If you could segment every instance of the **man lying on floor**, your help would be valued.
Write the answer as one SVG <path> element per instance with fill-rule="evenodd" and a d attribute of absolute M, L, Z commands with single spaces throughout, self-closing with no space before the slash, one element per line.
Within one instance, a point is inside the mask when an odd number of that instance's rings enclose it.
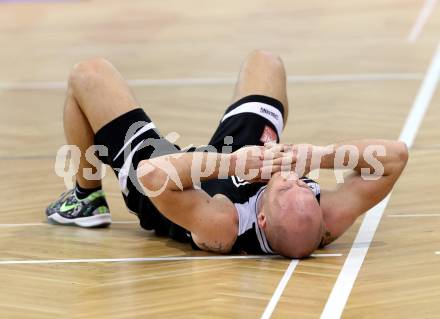
<path fill-rule="evenodd" d="M 344 233 L 358 217 L 383 199 L 391 190 L 405 167 L 408 157 L 406 145 L 398 141 L 380 140 L 359 140 L 321 147 L 307 144 L 295 145 L 276 144 L 287 120 L 288 112 L 285 70 L 280 58 L 268 52 L 254 51 L 244 62 L 236 85 L 233 104 L 227 109 L 208 146 L 203 149 L 181 151 L 178 147 L 162 137 L 151 120 L 137 102 L 119 72 L 107 60 L 95 59 L 77 64 L 71 72 L 64 111 L 64 128 L 68 144 L 77 146 L 82 154 L 76 179 L 76 187 L 65 193 L 47 208 L 46 215 L 50 222 L 88 227 L 105 226 L 111 224 L 111 218 L 101 185 L 101 179 L 87 177 L 94 166 L 87 160 L 85 154 L 90 147 L 97 147 L 100 161 L 111 166 L 116 174 L 128 209 L 139 217 L 141 227 L 183 242 L 191 242 L 193 247 L 220 253 L 277 254 L 289 257 L 302 258 L 333 241 Z M 337 169 L 349 167 L 353 170 L 336 189 L 325 190 L 305 175 L 314 168 Z"/>

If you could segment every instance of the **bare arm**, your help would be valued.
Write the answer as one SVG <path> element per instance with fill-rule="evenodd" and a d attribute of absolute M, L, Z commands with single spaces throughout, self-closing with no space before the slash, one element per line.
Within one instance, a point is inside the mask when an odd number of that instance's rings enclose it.
<path fill-rule="evenodd" d="M 367 211 L 382 200 L 392 189 L 407 163 L 408 157 L 408 151 L 406 145 L 400 141 L 378 140 L 358 140 L 335 145 L 335 152 L 325 155 L 321 163 L 321 168 L 334 169 L 342 168 L 334 166 L 343 161 L 335 161 L 336 157 L 337 151 L 342 145 L 351 145 L 358 149 L 359 153 L 359 159 L 357 163 L 353 168 L 353 172 L 346 176 L 343 183 L 333 190 L 323 190 L 321 196 L 321 200 L 326 230 L 323 238 L 321 244 L 323 246 L 328 244 L 343 234 L 354 222 L 359 216 Z M 376 146 L 383 149 L 385 153 L 377 152 L 367 152 Z M 342 167 L 346 166 L 349 160 L 347 154 L 344 158 Z M 370 155 L 374 155 L 373 160 Z M 380 163 L 379 167 L 376 163 Z"/>
<path fill-rule="evenodd" d="M 208 166 L 208 155 L 214 170 L 201 179 L 207 179 L 219 176 L 221 161 L 226 162 L 230 167 L 231 155 L 223 154 L 184 153 L 163 156 L 141 162 L 138 167 L 138 178 L 147 194 L 158 210 L 168 218 L 191 232 L 194 240 L 201 249 L 224 253 L 229 252 L 235 240 L 237 233 L 237 227 L 234 219 L 233 208 L 226 201 L 213 198 L 203 191 L 194 189 L 191 174 L 191 168 L 194 157 L 202 155 L 203 166 Z M 226 171 L 226 177 L 231 173 L 229 167 Z"/>
<path fill-rule="evenodd" d="M 408 159 L 408 151 L 404 142 L 374 139 L 363 140 L 349 141 L 324 147 L 307 144 L 289 146 L 296 156 L 294 167 L 300 175 L 306 174 L 315 168 L 328 169 L 351 169 L 352 171 L 349 175 L 344 177 L 343 181 L 334 190 L 321 190 L 321 206 L 323 211 L 325 226 L 325 234 L 320 245 L 325 246 L 340 236 L 353 224 L 356 219 L 383 199 L 391 190 L 404 169 Z"/>
<path fill-rule="evenodd" d="M 254 170 L 257 179 L 263 167 L 263 158 L 260 153 L 265 149 L 256 146 L 241 149 L 233 154 L 223 154 L 202 152 L 173 154 L 142 161 L 138 167 L 138 177 L 150 199 L 162 214 L 191 232 L 196 243 L 201 249 L 224 253 L 229 252 L 236 238 L 238 231 L 238 221 L 234 205 L 223 196 L 211 197 L 205 192 L 197 188 L 199 181 L 222 178 L 237 174 L 237 169 L 241 159 L 245 166 L 245 173 Z"/>

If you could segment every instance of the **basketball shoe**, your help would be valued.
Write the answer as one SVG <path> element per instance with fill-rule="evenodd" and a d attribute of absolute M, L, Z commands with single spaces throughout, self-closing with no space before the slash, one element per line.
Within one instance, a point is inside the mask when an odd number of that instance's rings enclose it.
<path fill-rule="evenodd" d="M 101 190 L 94 192 L 85 198 L 80 200 L 76 196 L 74 190 L 69 190 L 61 195 L 59 199 L 54 202 L 47 207 L 46 212 L 47 218 L 49 222 L 57 224 L 72 225 L 89 228 L 94 227 L 104 227 L 111 224 L 111 217 L 107 203 L 103 191 Z"/>

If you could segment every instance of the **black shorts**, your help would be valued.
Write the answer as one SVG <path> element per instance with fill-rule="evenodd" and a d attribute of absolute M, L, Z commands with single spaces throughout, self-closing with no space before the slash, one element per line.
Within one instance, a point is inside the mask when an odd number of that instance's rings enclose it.
<path fill-rule="evenodd" d="M 217 129 L 208 144 L 215 147 L 218 151 L 224 153 L 230 150 L 226 147 L 231 146 L 233 151 L 247 145 L 263 145 L 267 142 L 278 142 L 284 125 L 283 119 L 284 113 L 284 106 L 277 100 L 270 97 L 259 95 L 249 95 L 239 100 L 228 107 Z"/>
<path fill-rule="evenodd" d="M 113 120 L 100 129 L 95 136 L 95 145 L 102 145 L 104 152 L 98 153 L 98 157 L 103 163 L 111 166 L 118 179 L 125 203 L 130 211 L 138 216 L 142 228 L 149 230 L 155 230 L 158 235 L 165 235 L 180 241 L 189 241 L 188 232 L 181 227 L 171 222 L 158 211 L 150 200 L 142 194 L 142 189 L 137 181 L 136 170 L 140 161 L 146 159 L 173 153 L 181 152 L 179 146 L 172 144 L 161 136 L 154 124 L 144 111 L 140 108 L 128 112 Z M 259 95 L 252 95 L 243 98 L 231 105 L 226 111 L 218 127 L 210 141 L 208 150 L 212 150 L 212 146 L 219 152 L 231 152 L 247 145 L 262 145 L 266 142 L 273 141 L 279 142 L 279 136 L 283 128 L 283 117 L 284 109 L 280 102 L 272 98 Z"/>

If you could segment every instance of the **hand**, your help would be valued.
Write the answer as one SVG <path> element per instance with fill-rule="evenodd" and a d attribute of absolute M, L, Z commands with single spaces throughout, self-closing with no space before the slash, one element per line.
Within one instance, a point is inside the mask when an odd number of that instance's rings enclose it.
<path fill-rule="evenodd" d="M 270 143 L 266 143 L 264 148 L 279 152 L 284 153 L 292 159 L 290 167 L 286 167 L 286 162 L 283 168 L 283 171 L 286 170 L 294 171 L 297 175 L 301 177 L 308 174 L 310 172 L 311 168 L 312 157 L 314 153 L 314 151 L 318 151 L 319 147 L 314 146 L 311 144 L 291 144 L 287 143 L 281 144 Z"/>
<path fill-rule="evenodd" d="M 233 153 L 234 163 L 234 170 L 236 175 L 244 180 L 252 182 L 259 182 L 269 180 L 273 174 L 282 170 L 290 170 L 291 164 L 293 160 L 293 153 L 284 152 L 278 144 L 276 144 L 271 147 L 261 146 L 250 146 L 241 148 Z"/>

